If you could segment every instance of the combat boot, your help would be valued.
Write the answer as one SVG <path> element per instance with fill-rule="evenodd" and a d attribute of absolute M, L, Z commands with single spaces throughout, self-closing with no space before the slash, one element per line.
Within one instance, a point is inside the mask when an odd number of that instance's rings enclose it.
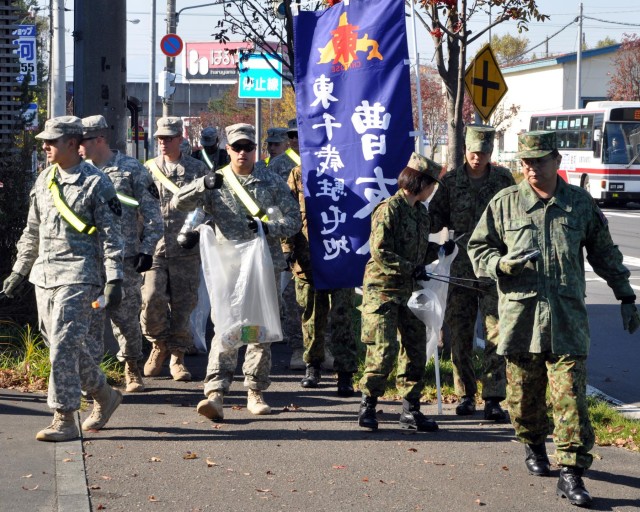
<path fill-rule="evenodd" d="M 92 394 L 94 401 L 93 409 L 90 416 L 82 423 L 82 429 L 86 431 L 91 430 L 99 430 L 104 427 L 117 407 L 121 404 L 123 398 L 121 392 L 105 383 L 100 389 Z"/>
<path fill-rule="evenodd" d="M 350 397 L 354 395 L 354 390 L 352 382 L 353 376 L 353 372 L 338 372 L 337 391 L 337 395 L 341 397 Z"/>
<path fill-rule="evenodd" d="M 464 416 L 469 415 L 473 415 L 476 409 L 475 402 L 474 398 L 469 396 L 463 396 L 459 401 L 459 403 L 455 409 L 456 415 Z"/>
<path fill-rule="evenodd" d="M 317 388 L 321 377 L 320 365 L 316 365 L 308 364 L 306 367 L 305 377 L 301 381 L 301 386 L 304 388 Z"/>
<path fill-rule="evenodd" d="M 591 504 L 592 499 L 585 487 L 582 477 L 585 469 L 571 466 L 566 466 L 561 469 L 556 491 L 557 495 L 563 498 L 567 498 L 571 504 L 583 507 L 587 507 Z"/>
<path fill-rule="evenodd" d="M 360 406 L 358 420 L 359 427 L 368 428 L 374 431 L 378 429 L 378 422 L 376 416 L 377 397 L 370 397 L 363 394 Z"/>
<path fill-rule="evenodd" d="M 212 420 L 221 420 L 224 418 L 223 403 L 223 391 L 213 391 L 207 395 L 207 399 L 201 400 L 197 406 L 197 412 L 202 415 Z"/>
<path fill-rule="evenodd" d="M 265 415 L 270 414 L 271 410 L 270 406 L 264 401 L 262 393 L 260 390 L 248 389 L 247 410 L 255 415 Z"/>
<path fill-rule="evenodd" d="M 145 388 L 140 370 L 138 366 L 137 361 L 127 360 L 125 363 L 125 376 L 126 386 L 125 391 L 129 393 L 137 392 L 141 392 L 145 390 Z"/>
<path fill-rule="evenodd" d="M 79 433 L 75 419 L 75 412 L 68 412 L 57 410 L 54 413 L 53 421 L 50 425 L 36 434 L 36 439 L 40 441 L 58 442 L 71 440 L 79 437 Z"/>
<path fill-rule="evenodd" d="M 191 374 L 186 367 L 184 363 L 184 353 L 177 351 L 171 352 L 171 357 L 169 367 L 172 378 L 176 381 L 190 381 L 192 377 Z"/>
<path fill-rule="evenodd" d="M 403 409 L 399 421 L 399 425 L 404 429 L 409 429 L 416 430 L 420 432 L 434 432 L 440 430 L 437 424 L 433 419 L 427 418 L 424 414 L 420 412 L 420 404 L 417 402 L 410 402 L 403 399 Z"/>
<path fill-rule="evenodd" d="M 144 375 L 148 377 L 151 376 L 157 376 L 161 373 L 164 362 L 169 354 L 165 346 L 154 342 L 152 350 L 147 361 L 144 366 Z"/>
<path fill-rule="evenodd" d="M 539 444 L 526 444 L 525 449 L 526 455 L 525 464 L 530 475 L 537 476 L 549 476 L 550 472 L 550 463 L 546 451 L 546 447 L 544 443 Z"/>
<path fill-rule="evenodd" d="M 506 413 L 500 405 L 500 399 L 496 398 L 485 398 L 484 416 L 485 420 L 494 421 L 497 423 L 503 423 L 507 421 L 508 417 Z"/>

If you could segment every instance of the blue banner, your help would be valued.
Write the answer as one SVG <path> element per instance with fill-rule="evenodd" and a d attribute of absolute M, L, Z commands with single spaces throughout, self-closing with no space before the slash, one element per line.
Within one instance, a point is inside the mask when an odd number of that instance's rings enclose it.
<path fill-rule="evenodd" d="M 351 0 L 348 5 L 339 3 L 323 11 L 301 11 L 294 18 L 296 104 L 305 197 L 313 271 L 314 284 L 317 289 L 350 288 L 361 285 L 365 266 L 369 256 L 370 216 L 376 205 L 397 191 L 397 176 L 409 160 L 414 144 L 409 132 L 413 130 L 410 76 L 405 21 L 404 0 Z"/>

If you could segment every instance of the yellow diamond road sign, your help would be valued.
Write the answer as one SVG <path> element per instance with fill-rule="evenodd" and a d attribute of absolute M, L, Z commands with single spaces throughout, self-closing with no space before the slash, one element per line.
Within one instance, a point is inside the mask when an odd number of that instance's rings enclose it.
<path fill-rule="evenodd" d="M 465 84 L 467 91 L 470 96 L 477 111 L 486 123 L 500 101 L 507 92 L 507 87 L 497 62 L 489 44 L 486 44 L 478 53 L 465 72 Z"/>

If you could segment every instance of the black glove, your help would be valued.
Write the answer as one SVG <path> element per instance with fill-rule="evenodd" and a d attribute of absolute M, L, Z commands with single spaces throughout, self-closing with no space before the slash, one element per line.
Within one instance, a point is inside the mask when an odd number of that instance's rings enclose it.
<path fill-rule="evenodd" d="M 631 334 L 633 334 L 640 326 L 640 315 L 634 303 L 630 303 L 624 300 L 624 297 L 621 306 L 621 311 L 623 322 L 623 328 Z"/>
<path fill-rule="evenodd" d="M 120 304 L 122 300 L 123 295 L 122 290 L 122 280 L 117 280 L 108 283 L 105 285 L 104 294 L 106 300 L 105 307 L 108 309 L 113 309 L 117 308 Z"/>
<path fill-rule="evenodd" d="M 199 231 L 195 230 L 184 232 L 179 233 L 176 240 L 179 245 L 184 249 L 191 249 L 197 245 L 199 241 Z"/>
<path fill-rule="evenodd" d="M 25 281 L 26 277 L 21 274 L 17 272 L 12 271 L 9 277 L 6 278 L 3 283 L 3 292 L 7 298 L 14 298 L 14 293 L 19 286 Z"/>
<path fill-rule="evenodd" d="M 258 232 L 258 220 L 250 215 L 246 215 L 247 223 L 248 228 L 252 231 L 257 234 Z M 262 224 L 263 230 L 265 235 L 268 235 L 269 230 L 266 222 L 262 222 Z"/>
<path fill-rule="evenodd" d="M 441 247 L 443 248 L 445 256 L 447 256 L 451 255 L 454 251 L 456 245 L 455 241 L 451 240 L 447 240 Z"/>
<path fill-rule="evenodd" d="M 141 273 L 148 271 L 151 267 L 153 262 L 153 256 L 143 253 L 139 253 L 135 256 L 134 263 L 134 267 L 136 272 Z"/>
<path fill-rule="evenodd" d="M 223 180 L 223 175 L 217 172 L 211 171 L 204 178 L 204 182 L 205 188 L 210 189 L 218 189 L 222 186 Z"/>
<path fill-rule="evenodd" d="M 415 268 L 412 274 L 412 277 L 417 281 L 426 281 L 430 280 L 430 278 L 428 274 L 424 265 L 420 265 Z"/>

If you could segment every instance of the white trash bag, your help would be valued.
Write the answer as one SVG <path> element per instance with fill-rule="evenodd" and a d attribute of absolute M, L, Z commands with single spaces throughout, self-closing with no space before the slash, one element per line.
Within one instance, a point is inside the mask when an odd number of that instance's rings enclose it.
<path fill-rule="evenodd" d="M 196 306 L 190 316 L 190 330 L 198 353 L 203 354 L 207 354 L 207 347 L 206 334 L 207 320 L 211 312 L 211 306 L 202 268 L 200 268 L 200 279 L 198 291 L 198 301 Z"/>

